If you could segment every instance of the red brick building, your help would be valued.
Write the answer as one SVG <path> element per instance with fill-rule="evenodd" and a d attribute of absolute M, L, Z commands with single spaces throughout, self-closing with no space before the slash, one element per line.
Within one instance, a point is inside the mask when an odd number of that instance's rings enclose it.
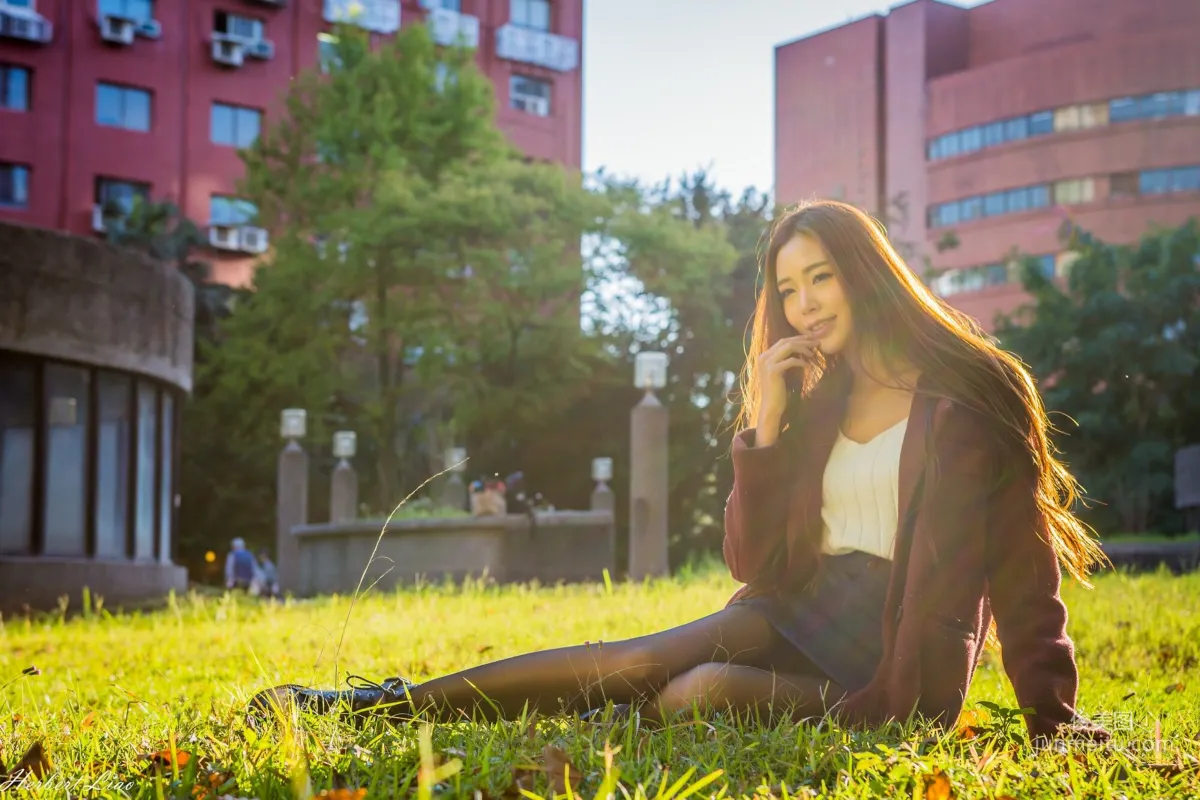
<path fill-rule="evenodd" d="M 137 192 L 175 201 L 191 220 L 212 224 L 217 280 L 238 285 L 249 281 L 255 254 L 269 245 L 263 233 L 243 224 L 243 207 L 233 195 L 243 169 L 236 150 L 252 142 L 262 126 L 268 124 L 293 75 L 317 66 L 332 22 L 342 18 L 387 37 L 400 27 L 429 20 L 435 40 L 448 44 L 462 37 L 477 48 L 477 63 L 496 86 L 498 122 L 518 147 L 531 156 L 578 168 L 581 162 L 582 124 L 581 48 L 583 0 L 0 0 L 0 219 L 87 235 L 104 226 L 96 209 L 104 201 L 122 202 Z"/>
<path fill-rule="evenodd" d="M 1132 243 L 1153 224 L 1175 225 L 1200 212 L 1200 2 L 1192 0 L 995 0 L 967 9 L 934 0 L 916 0 L 776 48 L 775 182 L 778 201 L 789 204 L 811 197 L 839 197 L 887 218 L 893 238 L 916 245 L 942 273 L 931 284 L 952 303 L 990 326 L 997 312 L 1012 310 L 1022 299 L 1018 276 L 1008 263 L 1013 249 L 1041 258 L 1046 270 L 1061 276 L 1070 263 L 1055 233 L 1066 214 L 1104 239 Z M 934 246 L 952 231 L 960 245 L 939 254 Z"/>

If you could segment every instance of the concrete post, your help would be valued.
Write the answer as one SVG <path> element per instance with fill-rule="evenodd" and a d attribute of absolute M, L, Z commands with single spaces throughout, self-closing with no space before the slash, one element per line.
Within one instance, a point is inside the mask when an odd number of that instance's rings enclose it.
<path fill-rule="evenodd" d="M 629 575 L 634 580 L 668 575 L 669 571 L 668 552 L 668 412 L 649 388 L 640 403 L 631 411 L 631 458 Z"/>
<path fill-rule="evenodd" d="M 468 495 L 467 488 L 459 472 L 451 472 L 443 484 L 439 503 L 445 507 L 466 511 Z"/>
<path fill-rule="evenodd" d="M 339 460 L 331 476 L 330 517 L 330 523 L 351 522 L 357 518 L 358 495 L 358 485 L 356 471 L 349 461 L 343 458 Z"/>
<path fill-rule="evenodd" d="M 600 481 L 592 492 L 590 506 L 591 510 L 606 510 L 611 512 L 615 510 L 615 494 L 605 482 Z"/>
<path fill-rule="evenodd" d="M 300 569 L 298 544 L 292 532 L 292 527 L 308 523 L 308 455 L 297 441 L 291 439 L 281 452 L 278 460 L 277 483 L 277 508 L 276 561 L 281 591 L 296 591 L 299 585 Z"/>

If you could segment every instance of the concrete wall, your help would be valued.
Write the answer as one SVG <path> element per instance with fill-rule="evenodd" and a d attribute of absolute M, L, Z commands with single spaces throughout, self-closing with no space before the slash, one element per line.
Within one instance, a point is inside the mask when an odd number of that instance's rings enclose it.
<path fill-rule="evenodd" d="M 114 611 L 121 606 L 130 607 L 158 601 L 172 591 L 183 594 L 187 589 L 187 570 L 183 567 L 165 563 L 3 556 L 0 561 L 0 612 L 8 614 L 20 612 L 26 609 L 43 610 L 55 608 L 61 596 L 68 596 L 68 611 L 81 609 L 83 588 L 87 587 L 94 609 L 98 598 L 102 599 L 105 608 Z"/>
<path fill-rule="evenodd" d="M 538 514 L 535 528 L 524 515 L 392 521 L 380 540 L 383 521 L 356 521 L 351 523 L 308 525 L 294 528 L 300 551 L 300 583 L 296 594 L 305 595 L 354 592 L 378 542 L 378 551 L 361 585 L 385 591 L 421 578 L 435 582 L 449 576 L 456 580 L 485 574 L 498 582 L 545 582 L 601 580 L 604 570 L 615 571 L 615 529 L 612 514 L 606 511 L 561 511 Z"/>
<path fill-rule="evenodd" d="M 192 381 L 194 300 L 192 286 L 178 271 L 130 251 L 100 241 L 69 236 L 51 231 L 0 222 L 0 349 L 72 361 L 154 377 L 190 393 Z"/>

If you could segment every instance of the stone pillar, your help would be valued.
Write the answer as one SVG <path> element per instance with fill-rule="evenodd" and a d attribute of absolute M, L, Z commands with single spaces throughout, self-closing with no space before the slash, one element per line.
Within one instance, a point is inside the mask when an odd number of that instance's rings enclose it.
<path fill-rule="evenodd" d="M 641 401 L 631 412 L 631 457 L 629 575 L 634 580 L 668 575 L 669 571 L 668 554 L 668 411 L 649 389 Z"/>
<path fill-rule="evenodd" d="M 307 492 L 308 488 L 308 455 L 296 440 L 290 440 L 279 455 L 277 477 L 277 508 L 276 561 L 281 591 L 297 591 L 300 575 L 299 548 L 291 528 L 308 522 Z"/>
<path fill-rule="evenodd" d="M 615 495 L 609 486 L 604 482 L 599 482 L 591 495 L 591 499 L 590 506 L 591 510 L 606 510 L 611 512 L 615 510 Z"/>
<path fill-rule="evenodd" d="M 330 523 L 340 523 L 354 521 L 357 517 L 358 495 L 358 485 L 356 471 L 349 461 L 343 458 L 339 460 L 331 476 L 330 517 Z"/>

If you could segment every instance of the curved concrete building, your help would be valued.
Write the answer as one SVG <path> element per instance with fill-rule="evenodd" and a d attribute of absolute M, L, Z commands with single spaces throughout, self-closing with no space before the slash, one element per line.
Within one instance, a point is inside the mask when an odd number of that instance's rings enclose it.
<path fill-rule="evenodd" d="M 1200 213 L 1200 5 L 1189 0 L 994 0 L 967 9 L 934 0 L 915 1 L 776 48 L 776 190 L 780 202 L 792 203 L 811 196 L 838 196 L 887 218 L 893 237 L 930 259 L 938 275 L 930 280 L 938 293 L 991 328 L 997 313 L 1012 310 L 1025 299 L 1010 261 L 1013 250 L 1039 257 L 1047 273 L 1064 276 L 1072 255 L 1063 251 L 1056 232 L 1066 216 L 1106 240 L 1130 244 L 1154 224 L 1176 225 Z M 952 232 L 959 245 L 940 253 L 937 247 Z"/>
<path fill-rule="evenodd" d="M 192 287 L 177 270 L 104 242 L 0 222 L 0 610 L 52 607 L 65 594 L 77 609 L 84 586 L 110 607 L 186 589 L 186 570 L 173 564 L 180 403 L 191 388 L 194 314 Z"/>

